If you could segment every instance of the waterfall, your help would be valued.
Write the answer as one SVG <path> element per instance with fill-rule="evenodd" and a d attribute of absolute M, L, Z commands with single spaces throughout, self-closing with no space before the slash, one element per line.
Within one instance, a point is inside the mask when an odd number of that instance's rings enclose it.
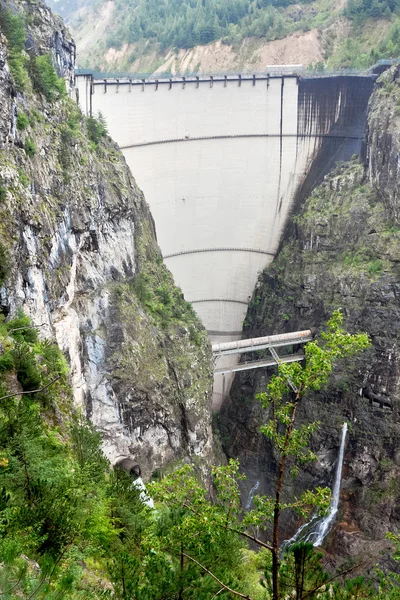
<path fill-rule="evenodd" d="M 336 472 L 334 482 L 331 501 L 328 514 L 325 517 L 318 519 L 314 515 L 311 520 L 301 526 L 293 537 L 283 543 L 282 550 L 284 552 L 291 545 L 295 542 L 300 541 L 310 542 L 315 546 L 320 546 L 329 531 L 331 525 L 337 513 L 339 501 L 341 481 L 344 453 L 347 430 L 347 423 L 345 422 L 342 429 L 341 441 L 337 464 Z M 302 533 L 306 530 L 305 534 Z"/>
<path fill-rule="evenodd" d="M 333 521 L 337 513 L 339 501 L 341 481 L 345 442 L 347 430 L 347 424 L 346 421 L 343 425 L 342 432 L 340 449 L 339 454 L 331 501 L 329 512 L 327 516 L 320 520 L 318 520 L 313 529 L 307 536 L 305 541 L 309 541 L 313 543 L 314 546 L 320 546 L 328 532 Z"/>
<path fill-rule="evenodd" d="M 154 502 L 152 498 L 148 495 L 145 485 L 141 477 L 138 477 L 137 479 L 133 481 L 132 485 L 139 490 L 139 498 L 143 504 L 144 504 L 150 508 L 154 509 Z"/>
<path fill-rule="evenodd" d="M 258 490 L 260 483 L 258 479 L 255 484 L 251 489 L 248 496 L 247 502 L 245 506 L 246 509 L 250 509 L 255 493 Z"/>

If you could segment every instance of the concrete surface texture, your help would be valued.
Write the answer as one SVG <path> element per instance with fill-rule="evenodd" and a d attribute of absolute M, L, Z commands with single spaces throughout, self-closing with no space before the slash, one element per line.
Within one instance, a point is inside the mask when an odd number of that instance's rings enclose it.
<path fill-rule="evenodd" d="M 234 77 L 219 81 L 201 80 L 135 83 L 91 81 L 85 76 L 77 76 L 80 105 L 88 115 L 91 105 L 94 116 L 100 111 L 106 119 L 110 134 L 119 144 L 134 175 L 150 206 L 156 225 L 158 239 L 165 261 L 188 300 L 192 302 L 213 342 L 236 340 L 241 337 L 242 323 L 259 273 L 274 257 L 294 202 L 311 189 L 334 163 L 361 151 L 367 105 L 373 82 L 369 77 L 338 77 L 304 80 L 291 76 L 245 80 Z M 216 377 L 214 405 L 217 410 L 228 391 L 233 375 Z M 217 367 L 236 364 L 238 356 L 222 357 Z"/>

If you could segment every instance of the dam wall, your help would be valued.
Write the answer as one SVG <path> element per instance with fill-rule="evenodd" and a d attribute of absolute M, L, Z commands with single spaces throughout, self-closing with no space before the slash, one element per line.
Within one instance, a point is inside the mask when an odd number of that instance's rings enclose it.
<path fill-rule="evenodd" d="M 300 201 L 336 162 L 362 152 L 367 107 L 373 84 L 372 77 L 328 77 L 313 79 L 301 79 L 294 75 L 257 77 L 179 78 L 167 80 L 93 80 L 88 76 L 77 76 L 76 83 L 81 107 L 86 114 L 101 112 L 106 120 L 110 134 L 118 143 L 150 206 L 155 221 L 158 240 L 166 263 L 178 284 L 199 315 L 213 342 L 232 341 L 241 338 L 242 324 L 259 272 L 271 262 L 277 250 L 289 216 L 296 201 Z M 215 380 L 214 405 L 217 409 L 230 386 L 231 376 L 220 376 Z M 225 357 L 218 367 L 236 363 L 238 356 Z"/>

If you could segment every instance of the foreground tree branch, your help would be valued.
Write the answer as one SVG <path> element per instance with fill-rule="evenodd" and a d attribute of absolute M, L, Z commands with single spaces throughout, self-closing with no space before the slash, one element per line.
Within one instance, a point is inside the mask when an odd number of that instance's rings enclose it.
<path fill-rule="evenodd" d="M 42 387 L 35 390 L 26 391 L 18 392 L 6 395 L 2 397 L 0 397 L 0 401 L 17 396 L 27 395 L 32 394 L 38 393 L 43 391 L 51 386 L 57 381 L 61 378 L 61 374 L 54 379 L 50 382 Z"/>
<path fill-rule="evenodd" d="M 250 596 L 246 595 L 234 590 L 225 584 L 203 565 L 195 559 L 185 553 L 183 553 L 183 557 L 184 556 L 196 564 L 214 579 L 225 589 L 231 593 L 235 595 L 245 599 L 246 600 L 252 600 Z"/>

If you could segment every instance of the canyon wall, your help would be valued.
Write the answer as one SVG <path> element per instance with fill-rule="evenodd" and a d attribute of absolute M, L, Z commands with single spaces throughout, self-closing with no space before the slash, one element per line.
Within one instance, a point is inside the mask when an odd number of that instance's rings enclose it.
<path fill-rule="evenodd" d="M 297 210 L 290 224 L 275 261 L 260 275 L 246 318 L 245 337 L 312 328 L 318 333 L 335 308 L 342 308 L 347 329 L 352 332 L 365 330 L 371 336 L 372 348 L 350 363 L 338 366 L 326 391 L 308 395 L 300 405 L 300 420 L 319 420 L 322 426 L 313 439 L 312 447 L 318 456 L 318 461 L 305 468 L 298 478 L 287 482 L 286 494 L 318 485 L 332 485 L 342 423 L 349 421 L 349 434 L 345 453 L 342 490 L 335 535 L 328 538 L 327 550 L 342 557 L 361 556 L 372 564 L 378 553 L 386 547 L 385 533 L 400 530 L 400 437 L 400 399 L 399 376 L 400 332 L 399 326 L 400 264 L 399 245 L 400 228 L 398 207 L 399 173 L 399 68 L 384 73 L 374 91 L 369 105 L 367 145 L 364 164 L 356 159 L 339 165 Z M 254 397 L 268 382 L 268 373 L 261 370 L 243 373 L 236 377 L 230 397 L 224 405 L 220 417 L 220 430 L 224 448 L 228 456 L 239 456 L 248 479 L 243 491 L 244 495 L 260 479 L 259 493 L 271 492 L 276 459 L 273 449 L 259 432 L 260 423 L 268 417 Z M 300 523 L 293 514 L 285 523 L 283 537 L 291 537 Z"/>
<path fill-rule="evenodd" d="M 162 262 L 149 209 L 120 152 L 108 136 L 91 127 L 72 101 L 58 96 L 51 100 L 39 93 L 28 78 L 22 93 L 13 84 L 8 61 L 6 39 L 0 35 L 0 206 L 1 308 L 5 315 L 14 315 L 20 309 L 29 314 L 43 337 L 55 339 L 68 358 L 76 409 L 86 413 L 103 436 L 105 452 L 112 464 L 120 463 L 135 468 L 146 478 L 155 470 L 179 459 L 209 461 L 212 454 L 210 409 L 212 378 L 211 350 L 206 333 Z M 4 5 L 23 17 L 27 33 L 26 47 L 33 61 L 35 56 L 47 54 L 54 60 L 59 73 L 69 83 L 73 72 L 75 47 L 61 22 L 41 3 L 12 1 Z"/>

